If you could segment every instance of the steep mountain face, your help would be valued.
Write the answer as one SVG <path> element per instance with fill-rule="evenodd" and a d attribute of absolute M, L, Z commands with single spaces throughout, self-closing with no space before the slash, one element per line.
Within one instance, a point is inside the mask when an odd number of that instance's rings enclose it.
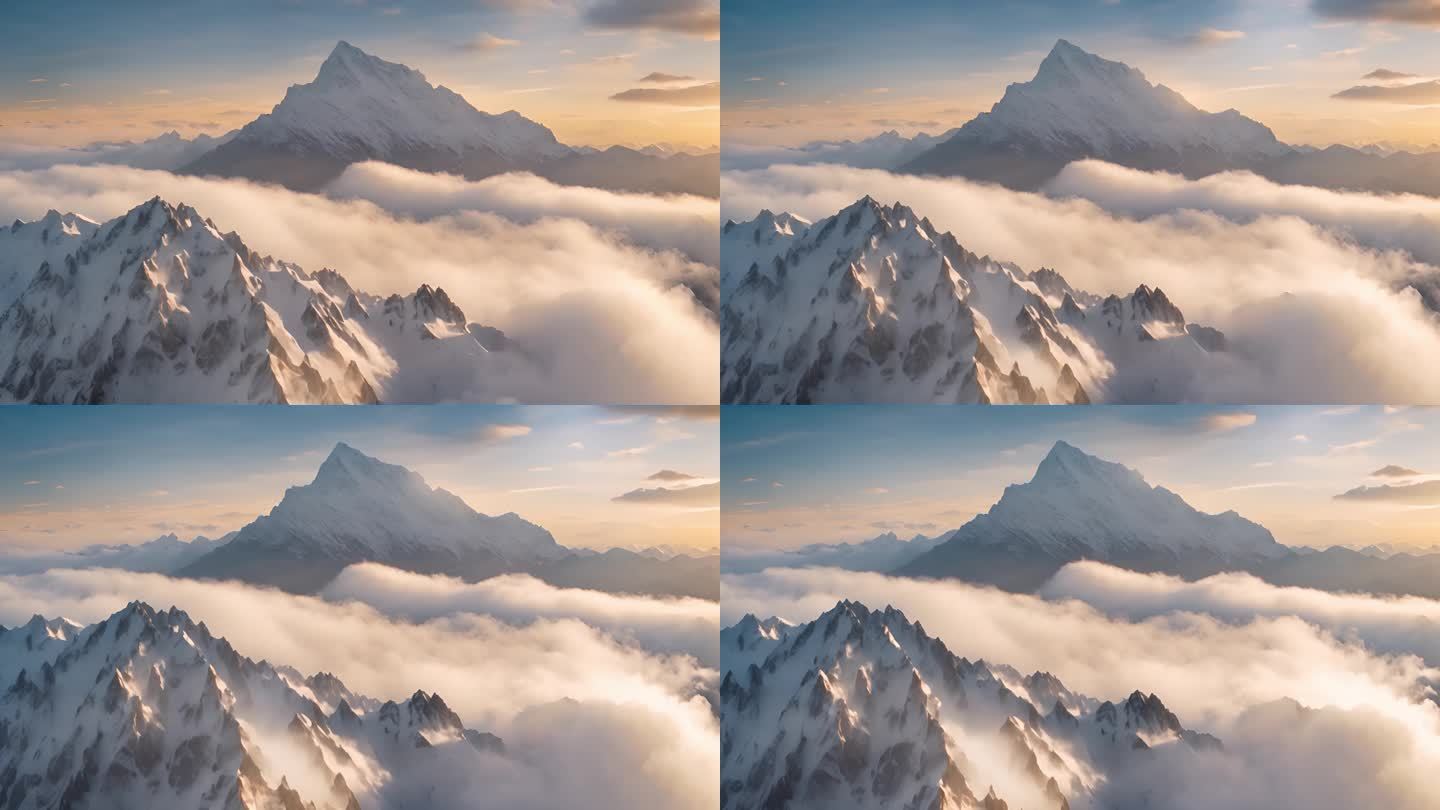
<path fill-rule="evenodd" d="M 41 220 L 0 229 L 0 400 L 44 403 L 97 403 L 120 402 L 371 403 L 378 401 L 432 401 L 476 395 L 481 378 L 502 379 L 532 365 L 497 330 L 471 323 L 442 290 L 423 285 L 412 295 L 381 298 L 355 289 L 338 273 L 327 268 L 311 274 L 296 265 L 260 254 L 192 208 L 155 198 L 102 225 L 53 211 Z"/>
<path fill-rule="evenodd" d="M 479 111 L 447 87 L 431 85 L 420 71 L 375 57 L 341 40 L 326 60 L 311 83 L 291 86 L 280 103 L 238 131 L 232 138 L 182 168 L 186 173 L 248 178 L 301 190 L 318 190 L 356 161 L 379 160 L 419 170 L 455 173 L 474 179 L 510 171 L 532 171 L 560 182 L 641 191 L 719 194 L 716 156 L 653 155 L 618 147 L 609 151 L 575 150 L 559 142 L 548 128 L 512 110 L 497 115 Z M 712 176 L 701 177 L 698 170 L 711 166 Z"/>
<path fill-rule="evenodd" d="M 1009 85 L 998 103 L 960 128 L 953 137 L 903 166 L 905 172 L 957 175 L 1000 182 L 1013 188 L 1036 189 L 1070 161 L 1090 157 L 1138 168 L 1177 171 L 1192 177 L 1233 168 L 1247 168 L 1294 151 L 1263 125 L 1231 109 L 1216 114 L 1199 110 L 1170 88 L 1151 84 L 1139 70 L 1087 53 L 1063 39 L 1058 41 L 1030 82 Z"/>
<path fill-rule="evenodd" d="M 385 806 L 379 798 L 387 780 L 438 755 L 437 749 L 474 757 L 504 755 L 498 737 L 469 730 L 439 696 L 418 692 L 401 704 L 357 696 L 332 675 L 323 673 L 306 678 L 295 671 L 248 659 L 179 610 L 157 611 L 138 601 L 89 628 L 38 617 L 22 627 L 0 631 L 0 681 L 8 685 L 0 698 L 0 805 L 18 810 L 65 807 L 77 810 L 155 810 L 206 807 L 227 810 L 355 810 Z"/>
<path fill-rule="evenodd" d="M 1137 692 L 1121 703 L 1104 702 L 1073 692 L 1047 672 L 1025 676 L 1010 667 L 959 657 L 894 608 L 876 611 L 846 600 L 810 623 L 796 627 L 748 617 L 722 637 L 722 808 L 829 809 L 863 807 L 875 810 L 1002 810 L 1006 807 L 1088 809 L 1096 792 L 1111 776 L 1142 765 L 1157 747 L 1218 748 L 1215 738 L 1185 729 L 1158 697 Z"/>
<path fill-rule="evenodd" d="M 186 576 L 240 579 L 305 592 L 318 590 L 348 565 L 361 562 L 377 562 L 408 570 L 477 579 L 507 572 L 526 571 L 569 554 L 546 530 L 512 513 L 493 517 L 478 513 L 453 494 L 428 486 L 418 474 L 399 466 L 381 462 L 341 443 L 334 448 L 310 484 L 289 489 L 275 509 L 239 530 L 233 540 L 180 571 Z"/>
<path fill-rule="evenodd" d="M 911 402 L 1013 403 L 1069 403 L 1153 397 L 1160 387 L 1148 370 L 1195 367 L 1226 346 L 1222 333 L 1190 323 L 1162 291 L 1141 285 L 1132 295 L 1102 297 L 1072 288 L 1058 272 L 1044 267 L 1032 273 L 967 251 L 953 237 L 903 205 L 885 206 L 867 196 L 833 216 L 810 225 L 794 216 L 764 212 L 750 223 L 727 223 L 722 233 L 722 401 L 726 403 Z"/>
<path fill-rule="evenodd" d="M 1089 455 L 1064 442 L 1057 442 L 1029 482 L 1009 486 L 993 508 L 965 524 L 947 541 L 899 570 L 917 576 L 951 576 L 1023 591 L 1035 589 L 1066 563 L 1084 559 L 1105 562 L 1136 570 L 1202 576 L 1225 570 L 1241 570 L 1292 558 L 1293 552 L 1276 541 L 1269 531 L 1232 511 L 1216 515 L 1199 512 L 1167 488 L 1150 486 L 1137 471 Z"/>

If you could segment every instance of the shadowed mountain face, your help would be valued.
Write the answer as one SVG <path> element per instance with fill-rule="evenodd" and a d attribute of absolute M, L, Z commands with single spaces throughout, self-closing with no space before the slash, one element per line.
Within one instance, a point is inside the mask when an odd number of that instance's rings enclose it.
<path fill-rule="evenodd" d="M 1163 386 L 1148 368 L 1201 370 L 1224 362 L 1225 336 L 1213 328 L 1187 322 L 1182 311 L 1159 289 L 1141 285 L 1129 296 L 1102 296 L 1072 287 L 1059 272 L 1045 267 L 1029 273 L 1015 265 L 971 252 L 919 213 L 899 202 L 888 206 L 868 196 L 813 225 L 792 215 L 763 211 L 749 223 L 728 222 L 722 230 L 721 399 L 726 403 L 912 402 L 1022 404 L 1086 404 L 1092 401 L 1163 400 Z"/>
<path fill-rule="evenodd" d="M 275 509 L 239 530 L 230 541 L 177 571 L 178 575 L 211 579 L 234 579 L 305 594 L 320 591 L 348 565 L 375 562 L 418 573 L 447 575 L 472 582 L 507 573 L 527 573 L 556 585 L 617 592 L 718 598 L 718 556 L 659 559 L 616 548 L 601 554 L 570 549 L 558 544 L 547 530 L 512 513 L 496 516 L 480 514 L 446 490 L 432 488 L 417 474 L 400 466 L 385 463 L 338 443 L 310 484 L 290 488 Z"/>
<path fill-rule="evenodd" d="M 1339 145 L 1321 150 L 1294 147 L 1278 140 L 1270 129 L 1233 109 L 1212 113 L 1198 109 L 1169 87 L 1151 84 L 1139 70 L 1093 55 L 1062 39 L 1057 42 L 1030 82 L 1011 84 L 999 102 L 954 132 L 950 138 L 900 165 L 899 171 L 926 175 L 960 176 L 1022 190 L 1038 190 L 1071 161 L 1093 158 L 1138 169 L 1179 173 L 1192 179 L 1228 170 L 1249 170 L 1278 182 L 1341 189 L 1440 195 L 1440 153 L 1376 155 Z"/>
<path fill-rule="evenodd" d="M 339 272 L 325 268 L 312 272 L 257 251 L 192 207 L 172 204 L 156 197 L 103 224 L 52 211 L 41 219 L 0 228 L 0 401 L 64 404 L 219 402 L 261 404 L 355 404 L 388 401 L 433 401 L 463 394 L 437 386 L 463 384 L 478 377 L 502 378 L 506 369 L 531 365 L 495 328 L 471 323 L 443 290 L 423 284 L 412 294 L 382 297 L 353 288 Z"/>
<path fill-rule="evenodd" d="M 1057 442 L 1029 482 L 1009 486 L 991 509 L 953 532 L 949 539 L 895 570 L 897 574 L 930 578 L 956 578 L 1020 592 L 1035 591 L 1067 563 L 1093 560 L 1140 572 L 1158 572 L 1193 580 L 1225 571 L 1245 571 L 1275 584 L 1344 591 L 1440 597 L 1440 555 L 1377 557 L 1339 548 L 1307 554 L 1278 543 L 1267 529 L 1235 513 L 1207 514 L 1193 508 L 1174 492 L 1150 485 L 1132 469 L 1091 456 L 1066 443 Z"/>
<path fill-rule="evenodd" d="M 1016 590 L 1034 590 L 1067 562 L 1097 560 L 1136 570 L 1202 576 L 1225 570 L 1248 567 L 1291 555 L 1267 530 L 1233 512 L 1213 516 L 1194 509 L 1172 491 L 1150 485 L 1134 470 L 1091 456 L 1064 442 L 1058 442 L 1038 467 L 1032 481 L 1007 487 L 1000 500 L 988 511 L 961 527 L 951 539 L 899 570 L 923 576 L 957 576 Z"/>
<path fill-rule="evenodd" d="M 439 695 L 416 691 L 408 700 L 384 702 L 356 694 L 328 672 L 310 675 L 248 658 L 177 608 L 162 612 L 136 601 L 106 619 L 88 627 L 37 616 L 24 626 L 0 631 L 0 681 L 10 685 L 0 697 L 0 798 L 7 809 L 162 810 L 205 807 L 220 810 L 357 810 L 372 803 L 393 776 L 448 761 L 478 765 L 484 757 L 504 757 L 504 743 L 495 735 L 468 729 Z"/>
<path fill-rule="evenodd" d="M 1056 676 L 1042 672 L 1025 675 L 1005 665 L 962 658 L 896 609 L 873 610 L 846 600 L 807 624 L 796 626 L 749 616 L 722 632 L 721 806 L 726 810 L 774 807 L 958 810 L 1111 806 L 1100 794 L 1149 762 L 1159 748 L 1182 757 L 1220 749 L 1216 738 L 1187 729 L 1156 695 L 1135 691 L 1123 702 L 1101 701 L 1069 690 Z"/>
<path fill-rule="evenodd" d="M 292 86 L 279 104 L 238 131 L 232 138 L 182 168 L 184 173 L 244 178 L 305 191 L 319 190 L 354 163 L 374 159 L 422 171 L 453 173 L 473 180 L 511 171 L 529 171 L 557 182 L 635 192 L 684 193 L 718 196 L 718 155 L 653 155 L 620 147 L 602 151 L 574 149 L 559 142 L 548 128 L 512 110 L 498 115 L 479 111 L 447 87 L 431 85 L 421 73 L 403 65 L 382 60 L 342 41 L 336 46 L 311 83 Z"/>

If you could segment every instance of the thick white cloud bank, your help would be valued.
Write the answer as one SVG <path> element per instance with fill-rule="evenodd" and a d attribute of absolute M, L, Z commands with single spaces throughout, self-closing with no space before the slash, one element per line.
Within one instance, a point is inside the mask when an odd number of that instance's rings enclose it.
<path fill-rule="evenodd" d="M 1111 212 L 1137 218 L 1157 216 L 1182 209 L 1212 211 L 1234 222 L 1252 222 L 1263 217 L 1296 217 L 1341 234 L 1362 245 L 1379 250 L 1400 249 L 1429 264 L 1440 265 L 1440 199 L 1420 195 L 1367 193 L 1280 184 L 1248 172 L 1227 172 L 1193 180 L 1175 174 L 1143 171 L 1095 160 L 1072 162 L 1045 186 L 1050 196 L 1086 198 Z"/>
<path fill-rule="evenodd" d="M 706 256 L 693 217 L 699 209 L 688 202 L 550 186 L 541 199 L 522 204 L 529 179 L 497 180 L 480 192 L 457 190 L 451 202 L 483 202 L 487 193 L 500 207 L 500 213 L 461 209 L 447 215 L 425 210 L 413 176 L 362 172 L 351 186 L 403 209 L 398 215 L 364 199 L 339 200 L 240 181 L 189 177 L 123 167 L 64 165 L 41 170 L 0 172 L 0 221 L 37 219 L 49 208 L 102 220 L 117 216 L 155 195 L 192 206 L 224 231 L 236 231 L 253 250 L 297 263 L 312 273 L 326 266 L 340 271 L 356 288 L 380 295 L 413 293 L 422 283 L 444 288 L 472 321 L 500 328 L 535 361 L 536 374 L 509 382 L 510 398 L 532 402 L 713 402 L 718 400 L 718 327 L 710 310 L 718 281 L 716 269 L 685 254 Z M 403 210 L 407 206 L 428 218 L 418 220 Z M 622 230 L 609 229 L 620 218 L 629 222 Z"/>
<path fill-rule="evenodd" d="M 620 233 L 635 244 L 657 250 L 678 250 L 697 262 L 719 266 L 718 207 L 715 200 L 691 195 L 655 195 L 617 192 L 593 188 L 561 185 L 528 173 L 510 173 L 474 181 L 453 175 L 423 172 L 373 161 L 351 165 L 324 189 L 327 195 L 342 199 L 366 199 L 393 213 L 424 219 L 440 217 L 459 211 L 477 211 L 495 213 L 515 222 L 527 224 L 550 218 L 576 219 L 605 230 Z"/>
<path fill-rule="evenodd" d="M 1078 562 L 1063 567 L 1039 592 L 1051 600 L 1077 599 L 1110 615 L 1140 621 L 1177 612 L 1202 613 L 1230 622 L 1246 622 L 1258 617 L 1277 618 L 1292 616 L 1326 630 L 1339 638 L 1355 638 L 1376 652 L 1395 655 L 1414 654 L 1433 667 L 1440 667 L 1440 601 L 1415 597 L 1376 596 L 1357 593 L 1334 593 L 1308 588 L 1275 586 L 1245 573 L 1226 573 L 1191 582 L 1159 574 L 1143 574 L 1092 562 Z"/>
<path fill-rule="evenodd" d="M 1034 270 L 1044 266 L 1059 270 L 1073 286 L 1095 293 L 1127 295 L 1141 284 L 1162 288 L 1191 321 L 1220 328 L 1229 337 L 1229 352 L 1210 356 L 1202 366 L 1173 367 L 1167 354 L 1163 363 L 1121 369 L 1108 387 L 1119 399 L 1230 402 L 1440 402 L 1440 377 L 1416 370 L 1440 366 L 1440 327 L 1418 293 L 1403 284 L 1416 279 L 1433 290 L 1440 270 L 1420 260 L 1439 255 L 1435 234 L 1440 215 L 1434 206 L 1410 208 L 1406 199 L 1277 186 L 1247 175 L 1229 174 L 1193 181 L 1085 162 L 1068 168 L 1055 187 L 1071 197 L 1060 199 L 954 179 L 927 178 L 836 166 L 781 166 L 722 174 L 722 218 L 749 219 L 762 209 L 787 211 L 812 220 L 829 216 L 867 194 L 887 203 L 899 200 L 955 236 L 967 249 Z M 1216 211 L 1194 210 L 1191 205 L 1215 205 Z M 1114 212 L 1084 196 L 1117 206 Z"/>
<path fill-rule="evenodd" d="M 0 577 L 0 623 L 13 626 L 37 614 L 91 624 L 138 598 L 161 610 L 175 604 L 231 642 L 242 655 L 295 667 L 304 673 L 331 671 L 356 691 L 378 698 L 403 700 L 417 689 L 439 693 L 470 727 L 502 736 L 510 756 L 456 769 L 436 761 L 428 774 L 399 774 L 388 790 L 387 805 L 402 806 L 407 796 L 456 797 L 433 806 L 520 808 L 576 805 L 612 810 L 642 806 L 676 808 L 718 805 L 718 726 L 708 697 L 716 687 L 717 672 L 687 654 L 660 654 L 573 617 L 586 614 L 603 623 L 608 615 L 568 593 L 550 615 L 515 624 L 492 615 L 454 610 L 416 623 L 360 601 L 336 602 L 244 586 L 99 569 Z M 548 587 L 532 580 L 511 582 L 488 602 L 501 614 L 546 601 Z M 367 571 L 375 605 L 421 602 L 422 578 L 385 583 L 376 571 Z M 609 620 L 645 615 L 644 598 L 634 597 L 624 610 L 606 602 Z M 437 579 L 434 587 L 443 594 L 451 583 Z M 655 616 L 673 608 L 659 604 Z"/>
<path fill-rule="evenodd" d="M 1330 603 L 1328 613 L 1311 609 L 1320 625 L 1286 612 L 1325 602 L 1325 595 L 1295 594 L 1257 582 L 1222 581 L 1229 593 L 1218 616 L 1192 610 L 1216 601 L 1197 598 L 1178 581 L 1089 567 L 1071 573 L 1070 591 L 1080 591 L 1076 576 L 1149 579 L 1106 593 L 1099 606 L 1072 599 L 1056 601 L 951 582 L 913 580 L 829 569 L 779 570 L 725 577 L 722 592 L 723 622 L 731 623 L 747 612 L 808 622 L 844 597 L 878 608 L 891 603 L 961 656 L 1009 664 L 1023 671 L 1051 671 L 1069 687 L 1101 699 L 1122 699 L 1135 689 L 1158 695 L 1186 727 L 1217 734 L 1226 747 L 1222 753 L 1197 753 L 1182 749 L 1161 754 L 1139 773 L 1114 774 L 1096 805 L 1117 808 L 1153 806 L 1154 796 L 1163 796 L 1166 808 L 1238 807 L 1275 809 L 1299 806 L 1330 810 L 1370 805 L 1411 810 L 1433 807 L 1432 776 L 1440 764 L 1440 705 L 1435 702 L 1436 671 L 1397 640 L 1434 606 L 1401 604 L 1379 613 L 1361 597 Z"/>
<path fill-rule="evenodd" d="M 489 615 L 512 624 L 525 624 L 541 620 L 577 619 L 612 636 L 634 642 L 652 652 L 689 654 L 711 668 L 718 667 L 719 604 L 697 598 L 659 598 L 612 594 L 594 590 L 556 587 L 526 575 L 505 575 L 470 584 L 458 579 L 416 574 L 369 562 L 345 569 L 321 594 L 328 600 L 338 602 L 352 601 L 366 603 L 386 614 L 419 622 L 468 613 Z"/>

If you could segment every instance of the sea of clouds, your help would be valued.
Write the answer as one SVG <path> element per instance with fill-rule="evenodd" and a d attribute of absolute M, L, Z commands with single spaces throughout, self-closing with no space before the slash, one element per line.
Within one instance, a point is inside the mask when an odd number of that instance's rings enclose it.
<path fill-rule="evenodd" d="M 1440 717 L 1433 637 L 1440 605 L 1432 601 L 1332 594 L 1272 586 L 1252 577 L 1225 575 L 1193 583 L 1080 562 L 1061 571 L 1038 596 L 1014 594 L 952 581 L 925 581 L 829 569 L 779 570 L 723 577 L 722 622 L 729 625 L 747 613 L 809 622 L 843 598 L 877 608 L 894 605 L 961 656 L 1012 665 L 1024 672 L 1050 671 L 1069 687 L 1099 699 L 1122 700 L 1136 689 L 1158 695 L 1187 728 L 1214 733 L 1224 744 L 1223 752 L 1195 752 L 1183 746 L 1163 749 L 1137 772 L 1112 774 L 1095 806 L 1118 808 L 1149 807 L 1161 795 L 1167 808 L 1237 807 L 1342 809 L 1368 805 L 1418 810 L 1433 806 L 1433 775 L 1440 762 Z"/>
<path fill-rule="evenodd" d="M 1025 193 L 960 179 L 911 176 L 835 165 L 781 166 L 722 174 L 722 219 L 749 219 L 762 209 L 790 212 L 813 221 L 832 215 L 868 193 L 885 204 L 898 201 L 952 234 L 969 250 L 1030 269 L 1055 268 L 1075 287 L 1099 294 L 1127 295 L 1142 284 L 1163 289 L 1191 321 L 1220 328 L 1229 338 L 1229 352 L 1209 356 L 1202 365 L 1172 366 L 1160 363 L 1122 368 L 1106 385 L 1111 400 L 1245 402 L 1440 402 L 1440 377 L 1416 373 L 1418 367 L 1440 367 L 1440 326 L 1418 289 L 1432 297 L 1440 285 L 1440 237 L 1440 206 L 1432 200 L 1279 186 L 1249 174 L 1229 173 L 1195 181 L 1089 161 L 1069 166 L 1044 193 Z"/>
<path fill-rule="evenodd" d="M 591 807 L 609 810 L 638 807 L 701 807 L 718 805 L 718 724 L 712 704 L 717 685 L 718 607 L 712 602 L 624 596 L 557 588 L 524 576 L 472 585 L 365 565 L 346 571 L 322 597 L 299 596 L 235 583 L 207 582 L 103 569 L 0 576 L 0 624 L 14 627 L 36 614 L 93 624 L 138 598 L 159 609 L 177 605 L 249 657 L 291 666 L 305 673 L 332 672 L 357 692 L 379 699 L 404 700 L 418 689 L 440 694 L 469 727 L 498 734 L 507 744 L 507 757 L 477 757 L 463 749 L 440 753 L 422 772 L 395 774 L 381 792 L 384 807 L 409 807 L 423 797 L 433 806 L 500 808 Z"/>
<path fill-rule="evenodd" d="M 50 208 L 104 222 L 157 195 L 174 204 L 189 203 L 224 232 L 235 231 L 255 251 L 292 262 L 312 272 L 326 267 L 340 271 L 356 288 L 379 295 L 412 293 L 422 284 L 441 287 L 461 306 L 469 320 L 501 329 L 538 362 L 514 381 L 486 381 L 485 397 L 535 402 L 585 402 L 704 403 L 718 399 L 718 360 L 718 324 L 718 225 L 715 201 L 696 197 L 631 194 L 557 185 L 524 173 L 471 181 L 377 164 L 353 165 L 336 183 L 334 196 L 301 193 L 245 181 L 185 176 L 118 165 L 56 165 L 0 171 L 0 221 L 37 219 Z"/>

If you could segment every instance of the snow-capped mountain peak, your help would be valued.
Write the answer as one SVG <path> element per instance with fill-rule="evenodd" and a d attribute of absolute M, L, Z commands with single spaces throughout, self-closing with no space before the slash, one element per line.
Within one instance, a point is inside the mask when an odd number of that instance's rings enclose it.
<path fill-rule="evenodd" d="M 1219 744 L 1211 737 L 1186 730 L 1157 697 L 1136 692 L 1120 703 L 1104 702 L 1072 691 L 1048 672 L 1025 675 L 1007 666 L 961 658 L 894 607 L 872 610 L 859 602 L 842 601 L 813 621 L 799 626 L 761 623 L 752 616 L 722 633 L 722 724 L 722 809 L 801 805 L 822 810 L 845 808 L 968 810 L 1014 807 L 1061 808 L 1087 806 L 1110 774 L 1141 764 L 1151 747 L 1206 748 Z"/>
<path fill-rule="evenodd" d="M 343 442 L 338 442 L 318 469 L 311 486 L 341 491 L 357 487 L 370 487 L 403 491 L 413 491 L 425 487 L 423 479 L 417 474 L 402 466 L 386 463 L 364 454 Z"/>
<path fill-rule="evenodd" d="M 1000 182 L 1014 188 L 1037 189 L 1069 161 L 1096 158 L 1132 166 L 1201 175 L 1232 168 L 1248 168 L 1294 152 L 1267 127 L 1231 109 L 1216 114 L 1200 110 L 1171 88 L 1150 82 L 1141 71 L 1120 62 L 1103 59 L 1063 39 L 1056 42 L 1030 81 L 1011 84 L 997 103 L 959 128 L 953 136 L 906 164 L 905 170 L 923 173 L 956 174 Z"/>
<path fill-rule="evenodd" d="M 1202 513 L 1169 489 L 1150 485 L 1138 471 L 1090 455 L 1063 441 L 1056 443 L 1028 482 L 1010 485 L 991 508 L 956 530 L 950 539 L 900 569 L 918 575 L 961 575 L 1021 590 L 1034 589 L 1067 562 L 1086 559 L 1149 570 L 1202 575 L 1236 569 L 1288 557 L 1291 552 L 1266 529 L 1232 511 L 1218 514 Z"/>
<path fill-rule="evenodd" d="M 1055 269 L 1041 268 L 1031 274 L 1014 265 L 969 253 L 955 237 L 899 201 L 886 206 L 868 195 L 814 224 L 766 211 L 750 222 L 730 224 L 722 234 L 722 401 L 734 403 L 856 401 L 1039 403 L 1083 403 L 1106 396 L 1112 380 L 1130 364 L 1154 363 L 1162 355 L 1168 364 L 1197 364 L 1224 345 L 1223 334 L 1207 329 L 1205 344 L 1163 292 L 1142 285 L 1128 296 L 1101 296 L 1073 289 Z M 1127 384 L 1139 387 L 1151 381 L 1137 378 Z"/>
<path fill-rule="evenodd" d="M 12 810 L 52 808 L 139 810 L 208 807 L 224 810 L 350 810 L 373 805 L 387 781 L 422 763 L 436 747 L 449 746 L 461 756 L 482 756 L 474 740 L 491 737 L 490 755 L 504 750 L 496 738 L 468 730 L 438 696 L 418 692 L 408 702 L 383 702 L 353 694 L 333 675 L 305 678 L 295 671 L 248 659 L 177 608 L 159 611 L 142 602 L 134 602 L 88 628 L 64 623 L 65 632 L 23 655 L 11 655 L 26 637 L 24 628 L 0 632 L 0 681 L 8 685 L 0 697 L 0 792 Z M 346 695 L 328 716 L 313 685 L 332 695 Z"/>
<path fill-rule="evenodd" d="M 250 145 L 280 146 L 300 154 L 312 150 L 342 161 L 407 157 L 436 149 L 451 156 L 486 153 L 509 159 L 529 159 L 564 156 L 571 153 L 547 128 L 512 111 L 497 115 L 478 111 L 461 96 L 443 86 L 433 86 L 418 70 L 374 56 L 342 40 L 324 61 L 312 83 L 291 86 L 283 100 L 270 112 L 245 126 L 232 141 L 215 153 L 240 154 Z"/>
<path fill-rule="evenodd" d="M 1062 440 L 1055 443 L 1037 468 L 1032 482 L 1059 487 L 1097 485 L 1118 489 L 1147 487 L 1143 477 L 1136 471 L 1117 463 L 1107 461 L 1085 453 L 1074 446 Z"/>
<path fill-rule="evenodd" d="M 378 562 L 411 570 L 462 576 L 489 576 L 560 558 L 569 552 L 545 529 L 511 513 L 492 517 L 475 511 L 460 498 L 443 489 L 431 487 L 420 475 L 402 466 L 384 463 L 341 442 L 334 447 L 309 484 L 291 487 L 272 510 L 239 530 L 231 541 L 204 556 L 181 572 L 195 577 L 256 579 L 300 591 L 317 591 L 349 563 Z"/>
<path fill-rule="evenodd" d="M 339 272 L 325 268 L 314 273 L 251 249 L 239 234 L 222 230 L 192 207 L 154 197 L 100 226 L 76 216 L 54 214 L 0 231 L 0 400 L 47 402 L 145 402 L 356 403 L 456 398 L 486 377 L 531 368 L 531 361 L 513 351 L 500 331 L 472 324 L 444 291 L 422 284 L 413 294 L 382 297 L 354 289 Z M 447 369 L 445 379 L 436 379 L 435 368 Z"/>

